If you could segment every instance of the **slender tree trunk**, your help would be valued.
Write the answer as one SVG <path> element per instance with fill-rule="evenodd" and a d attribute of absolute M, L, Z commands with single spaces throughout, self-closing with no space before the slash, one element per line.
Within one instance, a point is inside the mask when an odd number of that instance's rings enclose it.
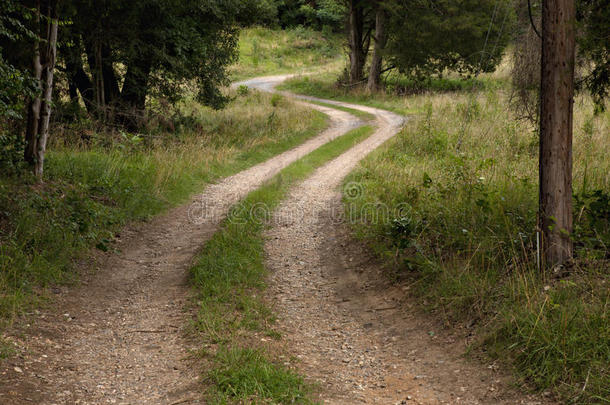
<path fill-rule="evenodd" d="M 58 29 L 57 9 L 57 3 L 50 0 L 47 4 L 47 41 L 44 46 L 43 59 L 42 57 L 43 67 L 42 82 L 43 94 L 41 106 L 40 126 L 39 131 L 40 131 L 37 148 L 35 167 L 35 173 L 38 178 L 42 179 L 47 141 L 48 140 L 51 111 L 54 73 L 56 58 L 56 49 Z"/>
<path fill-rule="evenodd" d="M 350 63 L 349 80 L 350 84 L 355 84 L 362 81 L 366 54 L 363 52 L 364 20 L 363 9 L 360 0 L 351 0 L 349 4 L 349 37 Z"/>
<path fill-rule="evenodd" d="M 370 92 L 376 92 L 380 89 L 382 62 L 383 62 L 382 55 L 384 49 L 387 41 L 386 25 L 387 17 L 387 13 L 383 6 L 379 4 L 376 14 L 376 26 L 374 39 L 375 43 L 372 56 L 370 69 L 367 86 L 367 90 Z"/>
<path fill-rule="evenodd" d="M 41 106 L 41 99 L 38 95 L 29 101 L 28 106 L 28 113 L 25 137 L 26 144 L 24 154 L 24 159 L 31 167 L 35 167 L 39 130 Z M 32 63 L 32 75 L 35 81 L 40 83 L 42 76 L 42 68 L 40 50 L 40 41 L 37 37 L 34 41 Z M 36 14 L 35 12 L 35 20 L 36 32 L 40 32 L 40 6 L 41 8 L 40 0 L 35 3 Z"/>
<path fill-rule="evenodd" d="M 540 219 L 543 236 L 542 245 L 545 267 L 551 267 L 565 262 L 573 256 L 573 245 L 570 238 L 572 231 L 572 130 L 574 79 L 575 37 L 575 0 L 544 0 L 542 10 L 542 38 L 541 99 L 540 132 L 540 160 L 539 164 L 540 190 Z"/>
<path fill-rule="evenodd" d="M 57 11 L 57 2 L 48 0 L 42 1 L 38 0 L 36 4 L 36 22 L 39 27 L 38 31 L 45 42 L 36 39 L 34 45 L 32 70 L 34 77 L 40 84 L 42 94 L 36 97 L 29 103 L 26 136 L 25 160 L 31 165 L 36 176 L 42 180 L 46 147 L 48 137 L 51 111 L 54 70 L 56 57 L 56 48 L 58 28 Z M 45 31 L 41 29 L 41 12 L 45 12 Z"/>

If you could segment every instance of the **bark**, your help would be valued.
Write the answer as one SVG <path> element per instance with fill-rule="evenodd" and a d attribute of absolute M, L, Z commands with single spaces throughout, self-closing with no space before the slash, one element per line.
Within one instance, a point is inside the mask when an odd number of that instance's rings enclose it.
<path fill-rule="evenodd" d="M 542 10 L 542 38 L 540 141 L 539 175 L 540 179 L 540 219 L 543 236 L 542 245 L 545 268 L 564 263 L 573 256 L 573 245 L 570 238 L 572 231 L 572 135 L 574 79 L 575 31 L 575 0 L 544 0 Z"/>
<path fill-rule="evenodd" d="M 40 85 L 42 91 L 40 95 L 31 100 L 28 107 L 28 119 L 26 133 L 26 139 L 25 160 L 31 165 L 36 176 L 41 180 L 43 175 L 44 161 L 47 141 L 49 134 L 49 128 L 51 112 L 53 83 L 56 54 L 56 48 L 58 28 L 57 11 L 57 2 L 48 0 L 44 1 L 38 0 L 36 4 L 36 23 L 39 28 L 40 36 L 44 41 L 35 40 L 34 45 L 32 67 L 34 77 Z M 41 12 L 45 12 L 45 23 L 41 25 Z"/>
<path fill-rule="evenodd" d="M 356 0 L 351 0 L 349 4 L 349 39 L 350 63 L 349 80 L 350 84 L 356 84 L 362 81 L 364 66 L 366 58 L 366 53 L 364 50 L 364 12 L 360 1 Z"/>
<path fill-rule="evenodd" d="M 35 173 L 38 178 L 42 179 L 47 141 L 49 134 L 49 128 L 51 112 L 53 83 L 56 58 L 56 51 L 58 28 L 58 23 L 56 11 L 56 2 L 48 2 L 48 10 L 47 15 L 50 20 L 47 20 L 47 42 L 44 46 L 43 59 L 43 71 L 42 78 L 43 98 L 42 96 L 39 136 L 37 147 L 35 167 Z"/>
<path fill-rule="evenodd" d="M 89 77 L 85 71 L 80 60 L 75 62 L 73 61 L 66 62 L 66 66 L 68 73 L 68 79 L 71 87 L 77 89 L 83 99 L 88 112 L 93 113 L 95 109 L 94 106 L 94 92 L 93 85 Z"/>
<path fill-rule="evenodd" d="M 370 92 L 377 92 L 380 88 L 382 64 L 383 60 L 382 56 L 387 40 L 386 24 L 387 20 L 387 12 L 382 6 L 378 6 L 376 14 L 376 22 L 374 39 L 375 43 L 372 56 L 370 69 L 367 86 L 367 90 Z"/>
<path fill-rule="evenodd" d="M 25 138 L 26 144 L 24 152 L 24 159 L 30 166 L 35 167 L 39 129 L 41 106 L 41 100 L 38 95 L 29 101 L 28 106 L 27 126 L 26 127 Z M 32 63 L 32 74 L 33 78 L 36 82 L 40 83 L 42 76 L 42 68 L 40 50 L 40 40 L 34 40 Z M 35 17 L 35 25 L 39 28 L 40 22 L 40 0 L 35 3 L 36 12 Z"/>
<path fill-rule="evenodd" d="M 149 77 L 152 67 L 150 58 L 145 55 L 140 55 L 140 57 L 132 61 L 128 66 L 121 95 L 121 113 L 122 117 L 118 117 L 121 123 L 129 128 L 134 129 L 138 127 L 140 117 L 145 108 L 146 100 L 146 96 L 148 92 Z"/>

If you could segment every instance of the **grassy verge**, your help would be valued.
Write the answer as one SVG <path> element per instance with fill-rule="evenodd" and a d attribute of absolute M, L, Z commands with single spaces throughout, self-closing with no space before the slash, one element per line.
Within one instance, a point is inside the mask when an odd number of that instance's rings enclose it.
<path fill-rule="evenodd" d="M 337 34 L 323 33 L 303 27 L 283 30 L 274 30 L 266 28 L 259 27 L 244 29 L 240 36 L 240 55 L 238 63 L 231 68 L 231 76 L 235 81 L 258 76 L 285 73 L 292 73 L 317 68 L 328 65 L 340 65 L 342 58 L 341 42 Z"/>
<path fill-rule="evenodd" d="M 367 241 L 389 263 L 393 277 L 410 280 L 411 291 L 430 310 L 450 324 L 465 324 L 478 338 L 477 347 L 513 366 L 518 376 L 541 389 L 550 389 L 570 403 L 610 403 L 610 323 L 608 317 L 610 290 L 610 161 L 606 158 L 610 152 L 610 114 L 593 117 L 591 101 L 581 97 L 576 101 L 574 145 L 574 185 L 576 262 L 568 275 L 540 274 L 536 265 L 537 162 L 538 140 L 532 128 L 512 116 L 508 107 L 508 96 L 497 90 L 492 89 L 474 93 L 428 94 L 411 97 L 404 104 L 422 107 L 423 112 L 409 121 L 402 133 L 365 160 L 347 180 L 361 183 L 365 191 L 360 199 L 350 199 L 348 207 L 356 233 Z M 372 222 L 375 213 L 370 211 L 381 204 L 394 207 L 401 203 L 403 208 L 386 222 Z"/>
<path fill-rule="evenodd" d="M 372 127 L 362 127 L 328 143 L 287 167 L 265 185 L 250 194 L 234 208 L 222 227 L 205 246 L 191 272 L 193 284 L 197 290 L 200 308 L 195 326 L 203 341 L 202 355 L 209 361 L 207 376 L 209 384 L 208 398 L 211 403 L 311 403 L 310 389 L 295 371 L 290 360 L 272 353 L 265 348 L 265 340 L 279 339 L 279 334 L 273 330 L 273 315 L 261 297 L 267 272 L 264 266 L 263 235 L 272 211 L 287 194 L 292 185 L 305 178 L 324 163 L 339 155 L 372 133 Z"/>
<path fill-rule="evenodd" d="M 406 95 L 435 92 L 458 93 L 469 92 L 474 86 L 478 88 L 493 89 L 505 86 L 505 81 L 497 78 L 467 79 L 454 78 L 432 79 L 425 82 L 414 82 L 399 76 L 389 78 L 386 91 L 372 97 L 362 87 L 354 88 L 337 83 L 337 73 L 333 71 L 312 76 L 307 75 L 295 77 L 278 86 L 278 90 L 286 90 L 294 93 L 369 106 L 388 110 L 404 115 L 423 112 L 423 108 L 418 98 L 404 97 Z"/>
<path fill-rule="evenodd" d="M 214 111 L 193 103 L 186 104 L 180 119 L 188 123 L 172 132 L 137 134 L 106 134 L 89 133 L 87 139 L 76 129 L 66 130 L 64 135 L 56 128 L 46 166 L 45 185 L 38 185 L 26 177 L 0 177 L 0 319 L 4 325 L 44 296 L 44 287 L 54 283 L 69 281 L 75 277 L 74 259 L 91 247 L 108 250 L 116 232 L 129 221 L 145 219 L 183 201 L 210 181 L 234 173 L 297 145 L 320 131 L 327 123 L 323 114 L 308 110 L 284 99 L 271 101 L 271 96 L 256 91 L 237 97 L 224 111 Z"/>

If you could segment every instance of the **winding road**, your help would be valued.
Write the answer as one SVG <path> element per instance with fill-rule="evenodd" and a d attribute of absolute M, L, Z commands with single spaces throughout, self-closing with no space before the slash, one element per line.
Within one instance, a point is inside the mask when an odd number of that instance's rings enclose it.
<path fill-rule="evenodd" d="M 508 378 L 494 368 L 463 360 L 464 342 L 439 330 L 438 325 L 413 311 L 404 290 L 386 282 L 377 263 L 358 242 L 352 240 L 347 225 L 335 223 L 332 213 L 342 209 L 338 186 L 359 161 L 401 129 L 404 118 L 388 111 L 295 95 L 301 102 L 318 101 L 361 110 L 374 115 L 376 130 L 371 136 L 316 171 L 310 178 L 294 188 L 276 212 L 275 226 L 268 232 L 266 245 L 267 263 L 272 272 L 267 297 L 278 314 L 279 324 L 291 353 L 300 359 L 304 374 L 321 385 L 320 400 L 329 403 L 435 404 L 440 403 L 491 404 L 543 403 L 508 388 Z M 189 203 L 122 233 L 118 253 L 100 254 L 93 269 L 85 273 L 79 286 L 58 291 L 54 305 L 35 314 L 31 326 L 15 331 L 12 338 L 20 344 L 23 354 L 1 364 L 0 399 L 1 404 L 202 404 L 198 369 L 189 363 L 189 354 L 198 344 L 184 337 L 183 329 L 190 319 L 192 291 L 187 282 L 188 270 L 197 251 L 214 234 L 229 208 L 292 162 L 363 123 L 349 113 L 314 104 L 308 105 L 330 116 L 329 128 L 297 147 L 210 186 Z M 267 92 L 291 75 L 257 78 L 240 83 Z M 302 221 L 287 213 L 297 212 L 310 220 Z"/>

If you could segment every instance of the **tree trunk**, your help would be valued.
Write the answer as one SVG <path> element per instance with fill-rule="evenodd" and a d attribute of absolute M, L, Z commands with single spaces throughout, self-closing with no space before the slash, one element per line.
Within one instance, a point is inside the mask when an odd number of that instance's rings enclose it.
<path fill-rule="evenodd" d="M 573 245 L 571 239 L 573 217 L 572 212 L 572 125 L 574 81 L 575 35 L 575 0 L 544 0 L 542 10 L 542 38 L 540 141 L 540 158 L 539 167 L 540 187 L 539 202 L 541 227 L 543 232 L 542 245 L 545 268 L 549 268 L 565 262 L 573 256 Z"/>
<path fill-rule="evenodd" d="M 121 95 L 121 115 L 123 116 L 118 117 L 121 123 L 131 129 L 136 129 L 139 125 L 139 120 L 141 115 L 145 108 L 146 98 L 148 88 L 149 76 L 152 68 L 150 59 L 144 55 L 140 55 L 140 57 L 132 61 L 128 66 Z"/>
<path fill-rule="evenodd" d="M 91 100 L 103 100 L 105 105 L 110 105 L 114 103 L 118 100 L 120 95 L 119 84 L 114 70 L 110 48 L 105 43 L 90 43 L 85 40 L 85 49 L 90 70 L 94 73 L 93 78 L 97 84 L 96 89 Z"/>
<path fill-rule="evenodd" d="M 349 39 L 350 63 L 349 80 L 350 84 L 356 84 L 362 81 L 366 54 L 363 52 L 364 20 L 363 9 L 360 0 L 351 0 L 349 4 Z"/>
<path fill-rule="evenodd" d="M 368 92 L 376 92 L 380 89 L 382 62 L 383 62 L 382 55 L 384 49 L 387 41 L 386 25 L 387 13 L 383 6 L 379 4 L 376 14 L 376 24 L 374 40 L 375 40 L 375 45 L 373 51 L 370 70 L 368 79 L 367 88 Z"/>
<path fill-rule="evenodd" d="M 82 66 L 82 62 L 79 54 L 78 59 L 73 60 L 69 59 L 66 63 L 66 69 L 68 73 L 68 79 L 70 86 L 76 88 L 82 97 L 88 112 L 93 113 L 95 109 L 94 106 L 94 94 L 93 85 L 89 77 Z"/>
<path fill-rule="evenodd" d="M 28 113 L 25 137 L 26 144 L 24 152 L 24 159 L 31 167 L 35 167 L 39 130 L 41 106 L 41 100 L 39 94 L 28 102 Z M 32 63 L 32 76 L 35 81 L 40 83 L 42 76 L 42 68 L 40 50 L 40 41 L 37 37 L 34 41 Z M 35 21 L 36 31 L 40 33 L 40 0 L 35 3 L 36 14 L 35 12 Z"/>
<path fill-rule="evenodd" d="M 54 70 L 56 57 L 56 48 L 58 27 L 57 12 L 57 1 L 42 1 L 38 0 L 36 4 L 36 22 L 40 36 L 45 41 L 35 40 L 33 62 L 33 76 L 40 84 L 42 93 L 29 102 L 26 136 L 25 160 L 31 165 L 36 176 L 42 180 L 46 147 L 48 137 L 51 111 Z M 45 14 L 45 30 L 42 32 L 41 21 L 41 14 L 44 10 Z"/>
<path fill-rule="evenodd" d="M 43 96 L 41 106 L 40 127 L 39 129 L 40 133 L 37 145 L 36 161 L 35 166 L 35 173 L 38 178 L 42 180 L 47 140 L 48 140 L 51 111 L 53 83 L 56 58 L 56 50 L 58 29 L 57 6 L 56 2 L 49 1 L 47 4 L 47 41 L 44 46 L 44 51 L 42 54 L 43 69 L 42 80 Z"/>

